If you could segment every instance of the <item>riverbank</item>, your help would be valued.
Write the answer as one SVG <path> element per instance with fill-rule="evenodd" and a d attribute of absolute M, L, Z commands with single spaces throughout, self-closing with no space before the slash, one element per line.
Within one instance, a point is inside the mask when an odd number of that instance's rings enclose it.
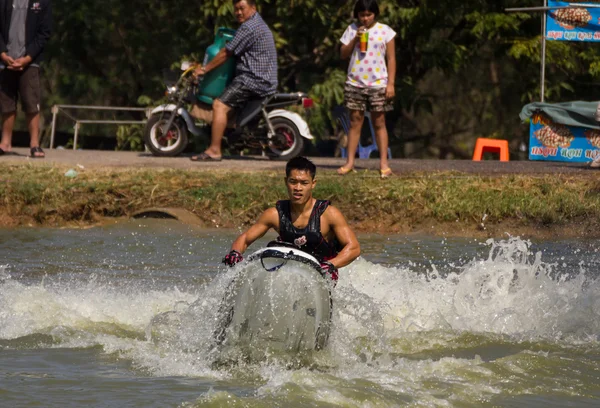
<path fill-rule="evenodd" d="M 336 176 L 334 167 L 320 166 L 315 194 L 320 198 L 330 199 L 346 216 L 352 227 L 361 232 L 394 233 L 421 233 L 452 236 L 495 237 L 507 234 L 529 237 L 600 237 L 600 182 L 593 172 L 534 173 L 478 174 L 455 171 L 396 171 L 397 176 L 381 181 L 376 170 L 364 168 L 346 177 Z M 14 163 L 2 161 L 0 165 L 0 227 L 34 226 L 61 227 L 84 227 L 130 216 L 149 208 L 171 208 L 184 209 L 196 216 L 201 226 L 208 228 L 242 228 L 253 222 L 262 211 L 286 195 L 282 177 L 285 163 L 266 161 L 275 168 L 249 171 L 244 161 L 225 160 L 215 164 L 222 167 L 207 168 L 199 166 L 188 169 L 179 168 L 85 165 L 29 159 Z M 190 161 L 179 157 L 187 166 Z"/>

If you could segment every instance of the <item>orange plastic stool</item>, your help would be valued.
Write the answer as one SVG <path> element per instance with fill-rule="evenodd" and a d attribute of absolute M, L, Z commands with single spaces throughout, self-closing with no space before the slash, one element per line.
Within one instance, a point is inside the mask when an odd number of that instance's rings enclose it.
<path fill-rule="evenodd" d="M 508 140 L 491 139 L 483 138 L 477 138 L 476 143 L 473 155 L 473 161 L 481 161 L 484 152 L 500 153 L 500 161 L 504 162 L 509 161 Z"/>

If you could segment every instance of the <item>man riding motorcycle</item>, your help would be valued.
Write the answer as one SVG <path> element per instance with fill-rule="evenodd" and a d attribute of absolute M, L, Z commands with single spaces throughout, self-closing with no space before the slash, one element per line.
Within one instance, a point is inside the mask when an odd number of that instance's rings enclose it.
<path fill-rule="evenodd" d="M 194 75 L 201 76 L 222 65 L 228 58 L 236 57 L 236 76 L 230 84 L 213 104 L 213 115 L 211 133 L 211 144 L 204 152 L 191 158 L 192 161 L 218 161 L 222 159 L 221 144 L 227 124 L 229 113 L 234 109 L 242 107 L 248 100 L 260 97 L 264 97 L 274 94 L 278 85 L 277 76 L 277 56 L 273 36 L 269 28 L 257 11 L 255 0 L 232 0 L 237 21 L 242 24 L 237 30 L 234 38 L 207 64 L 196 68 Z"/>

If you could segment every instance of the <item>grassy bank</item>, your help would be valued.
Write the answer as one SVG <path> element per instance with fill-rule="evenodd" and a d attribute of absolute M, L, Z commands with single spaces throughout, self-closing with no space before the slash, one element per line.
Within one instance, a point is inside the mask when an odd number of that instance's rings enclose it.
<path fill-rule="evenodd" d="M 499 176 L 487 177 L 448 173 L 416 174 L 379 181 L 375 172 L 362 172 L 342 178 L 331 173 L 320 175 L 315 196 L 330 199 L 346 216 L 353 227 L 360 231 L 397 232 L 424 231 L 428 233 L 475 236 L 504 234 L 541 236 L 559 231 L 562 235 L 600 237 L 600 181 L 590 177 L 580 178 L 561 176 Z M 0 182 L 0 226 L 7 227 L 22 225 L 55 226 L 95 224 L 109 217 L 126 217 L 145 208 L 156 207 L 184 208 L 196 214 L 207 227 L 238 227 L 249 224 L 266 208 L 286 196 L 282 174 L 270 172 L 251 173 L 144 169 L 110 169 L 78 170 L 79 174 L 73 178 L 65 177 L 68 168 L 24 165 L 16 166 L 1 165 Z"/>

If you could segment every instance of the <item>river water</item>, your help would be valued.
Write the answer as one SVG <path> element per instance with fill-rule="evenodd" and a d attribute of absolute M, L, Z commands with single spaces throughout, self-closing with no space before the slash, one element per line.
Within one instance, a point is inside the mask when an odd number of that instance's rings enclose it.
<path fill-rule="evenodd" d="M 319 352 L 275 353 L 265 350 L 260 358 L 239 354 L 221 358 L 210 345 L 220 298 L 236 270 L 220 266 L 220 260 L 238 231 L 196 229 L 168 220 L 134 220 L 92 229 L 26 229 L 0 230 L 0 407 L 8 407 L 452 407 L 600 407 L 600 242 L 588 240 L 527 241 L 507 235 L 491 241 L 417 236 L 359 235 L 364 255 L 350 266 L 342 269 L 333 296 L 332 328 L 328 346 Z M 180 320 L 164 322 L 164 337 L 148 339 L 149 324 L 156 315 L 175 310 Z M 275 236 L 271 235 L 250 247 L 256 250 Z"/>

